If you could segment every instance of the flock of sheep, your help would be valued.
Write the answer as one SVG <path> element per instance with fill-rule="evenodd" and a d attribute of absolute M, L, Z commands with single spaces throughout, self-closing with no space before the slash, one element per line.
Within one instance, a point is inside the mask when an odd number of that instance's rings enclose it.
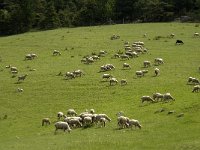
<path fill-rule="evenodd" d="M 57 115 L 57 120 L 54 124 L 55 128 L 55 134 L 59 128 L 60 130 L 71 132 L 72 129 L 84 127 L 90 127 L 94 126 L 105 127 L 107 122 L 111 122 L 111 118 L 107 117 L 109 116 L 105 114 L 96 114 L 94 109 L 86 110 L 86 111 L 81 113 L 78 115 L 74 109 L 68 109 L 66 114 L 65 116 L 63 112 L 58 112 Z M 138 120 L 133 119 L 129 119 L 129 118 L 124 116 L 121 114 L 119 115 L 118 113 L 117 124 L 119 128 L 119 129 L 126 128 L 132 128 L 133 126 L 138 127 L 141 129 L 142 126 L 140 124 Z M 51 122 L 50 118 L 43 118 L 42 121 L 42 126 L 46 125 L 46 126 L 51 124 Z"/>

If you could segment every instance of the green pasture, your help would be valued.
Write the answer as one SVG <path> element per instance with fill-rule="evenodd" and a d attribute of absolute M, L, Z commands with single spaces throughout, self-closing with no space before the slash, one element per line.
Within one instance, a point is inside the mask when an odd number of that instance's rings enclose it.
<path fill-rule="evenodd" d="M 200 93 L 192 93 L 193 85 L 188 85 L 187 82 L 188 77 L 200 78 L 200 38 L 194 38 L 193 34 L 200 31 L 200 27 L 196 26 L 192 23 L 147 23 L 143 24 L 130 24 L 73 28 L 64 28 L 53 30 L 37 32 L 30 32 L 18 35 L 4 37 L 0 37 L 0 149 L 1 150 L 99 150 L 109 149 L 118 150 L 136 150 L 140 149 L 165 150 L 177 150 L 200 149 Z M 57 112 L 61 111 L 65 113 L 69 108 L 73 108 L 79 113 L 91 108 L 95 109 L 96 113 L 105 113 L 113 120 L 107 123 L 105 128 L 94 126 L 90 128 L 83 128 L 73 129 L 70 134 L 59 130 L 55 136 L 54 131 L 55 129 L 54 124 L 57 120 Z M 110 58 L 119 51 L 124 51 L 124 41 L 132 43 L 136 41 L 143 41 L 149 52 L 141 55 L 137 58 L 127 60 L 115 59 Z M 109 86 L 109 82 L 102 82 L 102 74 L 106 72 L 99 72 L 101 66 L 109 63 L 113 64 L 117 69 L 108 72 L 119 80 L 123 79 L 127 79 L 128 84 L 124 86 L 119 85 Z M 116 112 L 123 111 L 127 117 L 139 120 L 143 129 L 118 129 Z M 140 98 L 145 95 L 151 95 L 156 92 L 165 93 L 169 92 L 176 100 L 172 102 L 142 103 Z M 143 69 L 143 61 L 148 60 L 153 63 L 155 57 L 160 57 L 164 59 L 165 64 L 148 68 L 149 72 L 142 78 L 135 77 L 135 71 Z M 92 52 L 97 53 L 101 50 L 105 50 L 109 53 L 100 59 L 100 60 L 89 65 L 81 63 L 81 59 L 86 55 L 91 55 Z M 64 73 L 79 69 L 85 71 L 85 76 L 67 81 L 63 76 L 56 76 L 60 72 Z M 9 69 L 5 67 L 9 65 L 16 66 L 19 70 L 19 75 L 28 74 L 27 78 L 18 84 L 17 77 L 12 77 Z M 41 119 L 48 116 L 52 122 L 51 126 L 41 126 Z M 24 58 L 27 53 L 34 53 L 38 55 L 37 59 L 24 61 Z M 154 78 L 154 67 L 160 68 L 160 76 Z M 61 56 L 52 56 L 53 49 L 59 50 L 62 54 Z M 123 70 L 122 65 L 124 62 L 129 63 L 132 68 Z M 120 35 L 120 39 L 110 40 L 110 37 L 114 34 Z M 174 45 L 177 39 L 183 40 L 184 45 Z M 23 88 L 24 92 L 20 93 L 16 91 L 18 87 Z M 154 112 L 162 108 L 166 109 L 164 112 L 156 113 Z M 175 34 L 175 38 L 168 38 L 171 33 Z M 177 117 L 179 113 L 184 113 L 184 117 Z M 175 113 L 167 115 L 173 109 Z M 142 36 L 147 32 L 147 38 Z M 30 69 L 36 69 L 36 71 L 30 71 Z"/>

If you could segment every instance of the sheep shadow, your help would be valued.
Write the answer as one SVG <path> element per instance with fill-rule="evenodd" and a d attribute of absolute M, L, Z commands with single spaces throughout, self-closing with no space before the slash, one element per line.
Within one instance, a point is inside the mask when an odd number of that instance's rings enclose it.
<path fill-rule="evenodd" d="M 24 82 L 16 81 L 18 82 L 13 83 L 16 84 L 20 84 Z"/>

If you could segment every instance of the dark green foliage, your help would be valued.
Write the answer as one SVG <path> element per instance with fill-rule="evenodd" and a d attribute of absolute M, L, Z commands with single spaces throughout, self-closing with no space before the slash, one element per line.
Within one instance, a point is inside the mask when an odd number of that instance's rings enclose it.
<path fill-rule="evenodd" d="M 6 35 L 22 33 L 30 30 L 31 29 L 52 29 L 60 27 L 84 26 L 93 25 L 107 24 L 120 23 L 143 22 L 161 22 L 172 21 L 179 17 L 183 21 L 200 21 L 200 0 L 133 0 L 69 0 L 0 0 L 0 35 Z M 187 16 L 182 18 L 181 16 Z"/>

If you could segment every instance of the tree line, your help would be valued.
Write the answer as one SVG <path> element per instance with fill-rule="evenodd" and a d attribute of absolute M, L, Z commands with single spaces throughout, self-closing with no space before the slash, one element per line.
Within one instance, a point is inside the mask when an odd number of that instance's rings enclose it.
<path fill-rule="evenodd" d="M 185 16 L 183 19 L 193 21 L 200 21 L 200 0 L 0 0 L 0 35 L 8 35 L 22 33 L 28 31 L 32 29 L 42 30 L 51 29 L 62 27 L 69 27 L 84 26 L 97 25 L 108 24 L 121 23 L 144 22 L 164 22 L 173 21 L 181 16 Z"/>

